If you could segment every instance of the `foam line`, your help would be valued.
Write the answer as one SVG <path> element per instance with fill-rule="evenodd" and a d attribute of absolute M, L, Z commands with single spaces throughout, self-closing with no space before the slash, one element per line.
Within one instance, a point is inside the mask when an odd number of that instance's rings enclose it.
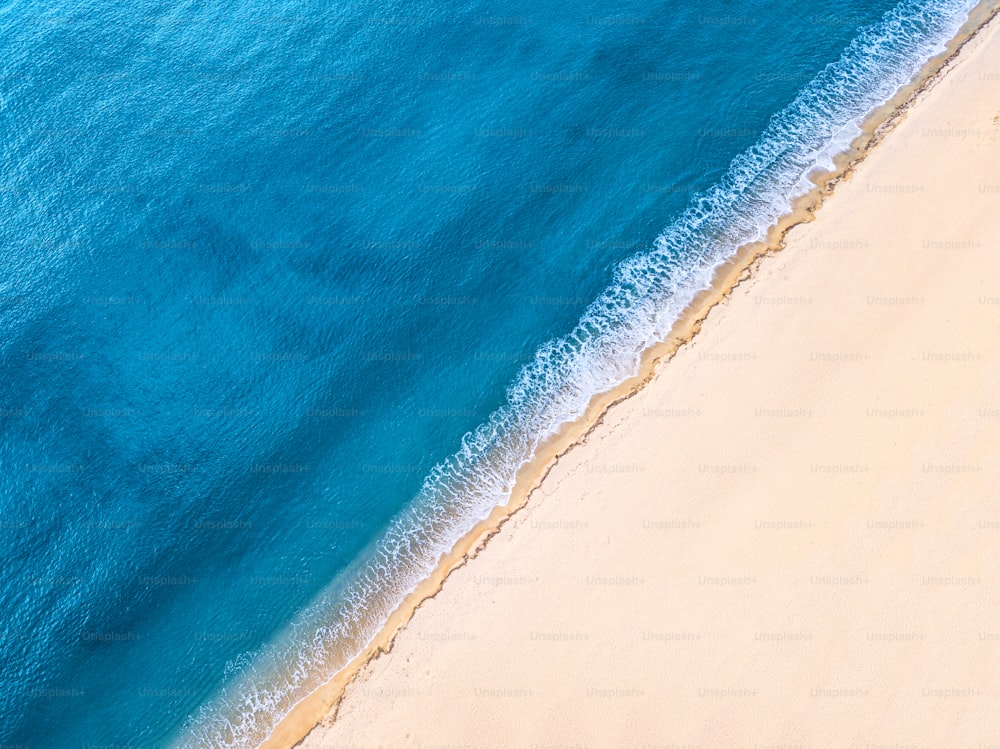
<path fill-rule="evenodd" d="M 955 36 L 974 4 L 968 0 L 904 0 L 875 24 L 863 30 L 836 61 L 820 72 L 785 109 L 775 115 L 757 143 L 735 158 L 718 184 L 694 197 L 682 214 L 659 235 L 651 247 L 620 264 L 609 287 L 590 305 L 571 333 L 544 344 L 508 387 L 506 404 L 462 439 L 459 451 L 432 469 L 415 499 L 395 517 L 388 530 L 298 618 L 278 642 L 233 664 L 230 683 L 214 701 L 192 717 L 177 746 L 193 749 L 220 747 L 245 749 L 260 745 L 280 719 L 303 697 L 329 679 L 372 639 L 406 595 L 432 572 L 442 555 L 497 506 L 508 501 L 518 470 L 531 460 L 541 442 L 584 414 L 594 396 L 612 389 L 638 372 L 642 352 L 663 338 L 698 292 L 708 287 L 716 268 L 744 245 L 760 239 L 809 187 L 808 177 L 814 170 L 831 167 L 833 156 L 846 150 L 866 116 L 888 100 Z"/>

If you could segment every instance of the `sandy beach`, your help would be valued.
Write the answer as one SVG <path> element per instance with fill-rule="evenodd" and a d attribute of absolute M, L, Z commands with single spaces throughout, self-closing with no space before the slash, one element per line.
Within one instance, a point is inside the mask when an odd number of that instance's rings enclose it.
<path fill-rule="evenodd" d="M 647 386 L 611 408 L 583 442 L 561 457 L 526 503 L 472 559 L 452 570 L 438 595 L 425 601 L 392 642 L 391 652 L 370 660 L 346 686 L 343 698 L 300 745 L 310 748 L 379 747 L 980 747 L 1000 745 L 996 714 L 1000 691 L 1000 241 L 1000 23 L 981 31 L 816 213 L 816 219 L 790 229 L 784 249 L 767 258 L 710 313 L 697 336 L 659 367 Z"/>

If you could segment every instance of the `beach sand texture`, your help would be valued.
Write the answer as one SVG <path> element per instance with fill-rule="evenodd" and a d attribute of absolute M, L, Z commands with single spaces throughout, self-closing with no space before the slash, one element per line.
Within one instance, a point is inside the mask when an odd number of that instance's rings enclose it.
<path fill-rule="evenodd" d="M 423 604 L 386 654 L 368 663 L 348 687 L 342 703 L 302 743 L 311 749 L 342 747 L 977 747 L 1000 743 L 1000 296 L 1000 24 L 994 22 L 967 45 L 954 63 L 824 205 L 814 221 L 791 229 L 785 247 L 711 312 L 701 331 L 638 394 L 614 406 L 585 442 L 561 458 L 537 491 L 475 558 L 452 573 L 440 593 Z"/>

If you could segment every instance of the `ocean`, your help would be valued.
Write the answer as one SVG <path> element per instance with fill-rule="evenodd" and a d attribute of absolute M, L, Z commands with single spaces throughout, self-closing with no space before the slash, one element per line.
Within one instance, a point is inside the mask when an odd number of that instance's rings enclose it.
<path fill-rule="evenodd" d="M 765 231 L 807 185 L 805 177 L 847 145 L 865 115 L 890 96 L 959 29 L 970 0 L 699 3 L 380 2 L 10 2 L 0 6 L 0 553 L 0 745 L 7 747 L 256 747 L 290 707 L 344 664 L 456 539 L 508 497 L 516 473 L 543 439 L 582 414 L 589 400 L 636 372 L 640 353 L 662 337 L 718 264 Z"/>

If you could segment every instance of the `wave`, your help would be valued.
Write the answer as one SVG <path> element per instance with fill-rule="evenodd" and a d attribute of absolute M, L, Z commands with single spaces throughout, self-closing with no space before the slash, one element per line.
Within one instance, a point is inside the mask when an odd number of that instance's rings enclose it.
<path fill-rule="evenodd" d="M 657 237 L 652 247 L 620 263 L 608 288 L 590 305 L 570 334 L 544 344 L 509 387 L 506 404 L 462 439 L 459 451 L 432 469 L 414 500 L 391 522 L 390 526 L 271 646 L 231 663 L 226 685 L 214 700 L 190 717 L 175 746 L 190 749 L 220 747 L 244 749 L 259 746 L 296 703 L 323 684 L 370 642 L 409 592 L 430 575 L 458 540 L 509 498 L 519 469 L 533 458 L 541 442 L 584 414 L 592 399 L 638 373 L 642 353 L 663 338 L 698 292 L 708 287 L 716 269 L 743 245 L 763 239 L 778 219 L 792 209 L 792 200 L 812 187 L 808 177 L 818 169 L 832 169 L 834 155 L 846 151 L 867 115 L 894 96 L 957 32 L 975 3 L 970 0 L 904 0 L 875 24 L 862 30 L 838 59 L 822 70 L 769 124 L 756 144 L 735 158 L 718 184 L 694 197 L 682 214 Z"/>

